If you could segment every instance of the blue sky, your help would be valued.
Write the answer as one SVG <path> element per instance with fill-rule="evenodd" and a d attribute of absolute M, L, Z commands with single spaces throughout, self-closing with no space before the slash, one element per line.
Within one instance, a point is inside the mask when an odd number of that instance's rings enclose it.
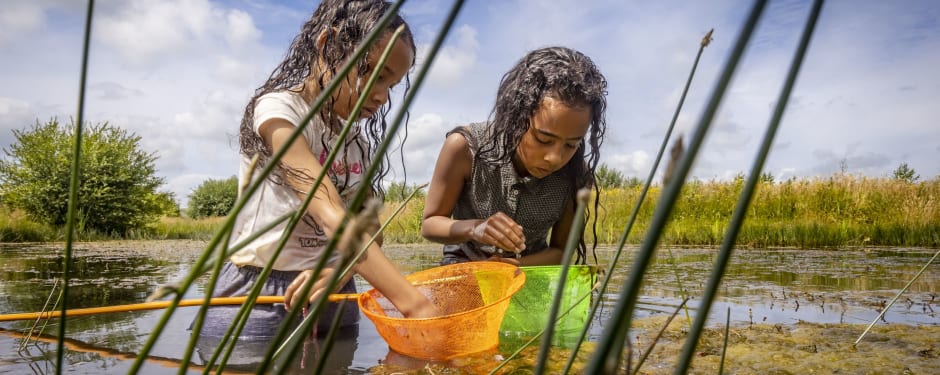
<path fill-rule="evenodd" d="M 528 50 L 551 45 L 569 46 L 591 56 L 608 79 L 608 136 L 602 150 L 602 161 L 628 176 L 646 177 L 674 112 L 703 35 L 714 27 L 713 42 L 704 51 L 674 134 L 691 135 L 750 6 L 750 1 L 467 0 L 439 57 L 433 63 L 430 79 L 420 90 L 413 106 L 404 156 L 409 184 L 428 181 L 445 132 L 455 126 L 487 119 L 500 77 Z M 316 5 L 311 1 L 240 0 L 98 0 L 95 9 L 85 112 L 87 122 L 109 122 L 141 136 L 143 148 L 158 155 L 158 174 L 167 181 L 162 190 L 171 191 L 184 205 L 190 192 L 204 180 L 226 178 L 237 173 L 236 129 L 248 98 L 281 59 L 294 35 Z M 928 180 L 940 174 L 940 1 L 835 1 L 825 3 L 818 27 L 764 171 L 779 179 L 825 177 L 840 171 L 872 177 L 887 177 L 903 162 Z M 14 139 L 12 131 L 56 117 L 63 121 L 76 115 L 85 2 L 70 0 L 5 0 L 0 15 L 0 147 L 7 148 Z M 750 169 L 810 8 L 809 1 L 770 1 L 690 175 L 701 180 L 726 179 Z M 443 0 L 410 0 L 402 11 L 417 36 L 420 64 L 451 3 Z M 399 167 L 390 178 L 401 182 L 405 175 Z"/>

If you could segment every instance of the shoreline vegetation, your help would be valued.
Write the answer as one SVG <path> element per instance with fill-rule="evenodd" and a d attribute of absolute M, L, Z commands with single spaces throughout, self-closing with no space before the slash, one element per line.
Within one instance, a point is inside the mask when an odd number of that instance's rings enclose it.
<path fill-rule="evenodd" d="M 873 178 L 843 174 L 838 174 L 827 178 L 807 179 L 792 179 L 782 182 L 763 182 L 758 186 L 737 240 L 738 246 L 744 248 L 836 248 L 878 246 L 940 247 L 940 177 L 927 181 L 911 182 L 888 178 Z M 731 181 L 690 181 L 685 186 L 660 241 L 663 246 L 718 246 L 721 242 L 744 183 L 742 177 Z M 617 244 L 630 217 L 642 186 L 601 189 L 601 206 L 598 212 L 593 212 L 585 232 L 586 241 L 592 244 L 594 237 L 591 223 L 596 215 L 598 245 Z M 133 232 L 123 238 L 79 231 L 77 237 L 83 241 L 126 239 L 147 240 L 182 239 L 206 240 L 210 238 L 226 219 L 221 217 L 198 219 L 182 217 L 163 217 L 146 229 Z M 64 239 L 64 230 L 32 221 L 21 212 L 0 207 L 0 242 L 55 242 Z M 424 203 L 423 198 L 416 198 L 406 204 L 385 230 L 384 242 L 397 244 L 428 243 L 420 235 L 420 224 Z M 654 184 L 637 214 L 636 222 L 627 240 L 627 244 L 637 244 L 643 239 L 662 187 Z M 383 221 L 400 206 L 401 202 L 385 202 Z"/>

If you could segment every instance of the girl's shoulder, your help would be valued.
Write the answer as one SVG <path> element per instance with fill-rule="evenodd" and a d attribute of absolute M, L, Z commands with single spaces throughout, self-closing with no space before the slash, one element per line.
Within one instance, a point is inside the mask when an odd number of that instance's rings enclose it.
<path fill-rule="evenodd" d="M 287 121 L 295 126 L 299 126 L 307 116 L 311 106 L 303 99 L 299 93 L 286 90 L 280 90 L 261 95 L 255 102 L 254 117 L 254 125 L 256 129 L 262 124 L 271 119 L 282 119 Z M 305 135 L 309 142 L 323 135 L 321 129 L 325 127 L 320 120 L 319 116 L 314 116 L 310 120 L 309 126 L 306 127 Z"/>
<path fill-rule="evenodd" d="M 287 90 L 281 90 L 262 94 L 256 101 L 256 107 L 286 107 L 294 110 L 306 112 L 310 107 L 301 96 L 299 93 Z"/>
<path fill-rule="evenodd" d="M 476 123 L 471 123 L 467 125 L 458 126 L 447 132 L 445 136 L 446 138 L 450 138 L 455 134 L 460 134 L 465 139 L 468 146 L 473 152 L 478 149 L 480 145 L 484 143 L 485 138 L 486 122 L 478 122 Z"/>

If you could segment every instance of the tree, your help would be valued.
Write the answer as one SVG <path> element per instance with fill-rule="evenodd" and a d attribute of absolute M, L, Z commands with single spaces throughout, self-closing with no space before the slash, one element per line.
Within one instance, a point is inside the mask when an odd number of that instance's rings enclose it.
<path fill-rule="evenodd" d="M 77 193 L 76 222 L 78 230 L 90 230 L 108 234 L 125 235 L 129 230 L 140 229 L 155 221 L 162 211 L 157 195 L 156 189 L 163 184 L 163 179 L 155 176 L 155 155 L 140 150 L 140 137 L 105 122 L 96 125 L 86 124 L 83 129 L 81 151 L 79 187 Z M 23 210 L 33 220 L 55 226 L 66 224 L 73 154 L 74 134 L 77 125 L 72 121 L 66 125 L 61 124 L 54 118 L 44 124 L 38 122 L 30 129 L 13 131 L 16 141 L 4 152 L 7 157 L 0 161 L 0 188 L 7 205 Z"/>
<path fill-rule="evenodd" d="M 921 177 L 916 173 L 914 169 L 910 168 L 906 162 L 899 165 L 893 172 L 893 177 L 894 179 L 907 182 L 912 183 L 916 181 Z"/>
<path fill-rule="evenodd" d="M 417 184 L 407 185 L 403 182 L 392 182 L 385 193 L 385 201 L 390 202 L 402 202 L 421 186 Z M 425 193 L 423 190 L 419 190 L 415 195 L 414 199 L 421 199 L 425 197 Z"/>
<path fill-rule="evenodd" d="M 165 216 L 172 217 L 179 217 L 181 213 L 180 207 L 176 200 L 174 193 L 170 192 L 159 192 L 152 197 L 155 199 L 155 203 L 161 208 L 160 213 Z"/>
<path fill-rule="evenodd" d="M 233 176 L 227 179 L 209 179 L 205 181 L 195 189 L 189 196 L 189 201 L 187 209 L 187 214 L 193 218 L 215 217 L 224 216 L 230 212 L 237 200 L 238 180 Z"/>
<path fill-rule="evenodd" d="M 598 187 L 602 189 L 619 188 L 626 186 L 626 180 L 624 176 L 621 172 L 602 163 L 597 169 L 595 173 Z"/>

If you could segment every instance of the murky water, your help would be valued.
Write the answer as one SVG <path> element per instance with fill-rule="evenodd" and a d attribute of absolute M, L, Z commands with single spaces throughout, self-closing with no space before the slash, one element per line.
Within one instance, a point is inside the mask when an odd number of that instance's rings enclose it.
<path fill-rule="evenodd" d="M 844 336 L 858 335 L 937 250 L 927 249 L 872 249 L 852 251 L 737 250 L 723 280 L 720 299 L 711 309 L 712 325 L 725 322 L 729 310 L 733 327 L 775 326 L 779 333 L 813 324 L 827 325 L 843 323 Z M 141 303 L 156 286 L 181 279 L 204 246 L 202 242 L 181 241 L 115 242 L 75 245 L 69 307 L 75 308 Z M 162 315 L 162 310 L 75 317 L 69 320 L 65 371 L 77 374 L 124 374 Z M 650 330 L 673 312 L 684 296 L 699 297 L 714 261 L 715 250 L 691 249 L 661 249 L 647 276 L 636 317 L 638 333 Z M 0 244 L 0 314 L 40 311 L 46 304 L 57 276 L 61 274 L 61 245 Z M 331 373 L 356 373 L 404 371 L 453 366 L 467 373 L 496 366 L 493 354 L 442 364 L 430 364 L 391 352 L 367 318 L 362 317 L 358 331 L 343 337 L 334 346 L 327 369 Z M 940 264 L 933 264 L 888 311 L 880 323 L 895 331 L 877 332 L 878 337 L 898 336 L 897 330 L 940 327 Z M 47 322 L 39 339 L 21 347 L 23 331 L 34 322 L 0 322 L 0 373 L 50 373 L 54 369 L 56 321 Z M 181 307 L 171 319 L 141 373 L 151 374 L 178 373 L 178 362 L 189 339 L 188 326 L 197 309 Z M 405 274 L 435 266 L 440 257 L 438 246 L 386 246 L 386 252 Z M 589 330 L 591 339 L 596 340 L 616 301 L 617 294 L 628 272 L 634 252 L 628 248 L 622 256 L 607 293 L 602 296 L 603 308 Z M 614 249 L 604 247 L 597 252 L 602 269 L 612 257 Z M 201 282 L 185 298 L 194 298 L 204 295 Z M 938 361 L 936 350 L 927 347 L 927 360 Z M 685 313 L 680 313 L 673 323 L 686 320 Z M 197 353 L 193 362 L 202 363 L 201 353 Z M 202 369 L 194 365 L 190 373 L 200 373 Z M 688 313 L 694 317 L 694 301 Z M 369 287 L 360 281 L 360 291 Z"/>

